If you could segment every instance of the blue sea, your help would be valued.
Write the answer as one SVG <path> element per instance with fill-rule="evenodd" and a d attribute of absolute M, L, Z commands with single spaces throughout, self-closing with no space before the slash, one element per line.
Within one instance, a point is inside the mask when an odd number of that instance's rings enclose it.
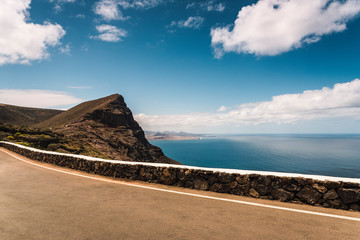
<path fill-rule="evenodd" d="M 243 135 L 207 137 L 197 140 L 167 141 L 151 141 L 152 144 L 160 147 L 167 156 L 180 162 L 185 165 L 216 168 L 225 168 L 247 170 L 269 171 L 310 174 L 343 177 L 360 178 L 360 135 L 352 135 Z"/>

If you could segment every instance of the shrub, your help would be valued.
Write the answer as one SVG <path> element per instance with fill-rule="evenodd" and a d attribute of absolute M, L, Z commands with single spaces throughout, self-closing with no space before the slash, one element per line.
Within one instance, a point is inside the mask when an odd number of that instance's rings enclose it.
<path fill-rule="evenodd" d="M 47 146 L 47 150 L 52 151 L 57 151 L 60 147 L 61 149 L 61 145 L 60 144 L 52 143 Z"/>
<path fill-rule="evenodd" d="M 27 142 L 17 142 L 17 143 L 25 146 L 30 147 L 30 144 Z"/>
<path fill-rule="evenodd" d="M 9 140 L 13 140 L 16 139 L 12 136 L 8 136 L 7 139 Z"/>
<path fill-rule="evenodd" d="M 48 135 L 44 134 L 39 135 L 40 138 L 49 139 L 53 138 L 52 137 Z"/>

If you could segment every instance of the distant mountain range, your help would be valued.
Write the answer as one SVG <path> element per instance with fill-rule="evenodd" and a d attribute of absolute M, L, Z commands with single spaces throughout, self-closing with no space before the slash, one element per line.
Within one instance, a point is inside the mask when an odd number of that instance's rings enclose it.
<path fill-rule="evenodd" d="M 182 132 L 167 131 L 161 132 L 149 131 L 145 131 L 146 138 L 149 140 L 186 140 L 199 139 L 204 136 L 207 136 L 203 134 L 196 134 L 184 132 L 180 131 Z"/>
<path fill-rule="evenodd" d="M 26 145 L 54 151 L 74 153 L 104 158 L 134 161 L 172 163 L 178 164 L 178 162 L 165 156 L 160 148 L 152 145 L 147 140 L 143 131 L 139 125 L 134 119 L 131 111 L 127 106 L 122 96 L 118 94 L 115 94 L 110 96 L 82 103 L 66 111 L 20 107 L 2 104 L 0 108 L 0 138 L 10 141 L 17 142 Z"/>

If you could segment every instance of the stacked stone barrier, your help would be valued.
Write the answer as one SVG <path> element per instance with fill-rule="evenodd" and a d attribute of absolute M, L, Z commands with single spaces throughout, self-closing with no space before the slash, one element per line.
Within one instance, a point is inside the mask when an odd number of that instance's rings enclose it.
<path fill-rule="evenodd" d="M 44 151 L 12 143 L 1 141 L 0 146 L 30 159 L 95 174 L 117 178 L 141 181 L 175 186 L 200 190 L 218 192 L 264 199 L 278 200 L 284 202 L 298 203 L 333 208 L 348 210 L 360 211 L 360 179 L 352 178 L 341 178 L 312 175 L 238 170 L 203 168 L 179 165 L 108 160 L 78 155 Z"/>

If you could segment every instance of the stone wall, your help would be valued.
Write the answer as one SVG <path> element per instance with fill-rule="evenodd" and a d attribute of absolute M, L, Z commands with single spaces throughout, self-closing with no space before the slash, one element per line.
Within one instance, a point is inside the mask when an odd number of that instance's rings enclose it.
<path fill-rule="evenodd" d="M 86 172 L 106 176 L 170 185 L 201 190 L 267 199 L 277 200 L 287 202 L 300 203 L 331 208 L 360 211 L 360 179 L 348 179 L 348 181 L 340 181 L 333 177 L 318 176 L 318 179 L 310 178 L 306 175 L 292 174 L 285 175 L 280 173 L 271 173 L 261 172 L 261 174 L 240 174 L 238 170 L 229 170 L 200 168 L 185 166 L 150 163 L 140 163 L 106 160 L 82 156 L 43 151 L 7 142 L 0 142 L 0 146 L 34 160 L 36 160 Z"/>

